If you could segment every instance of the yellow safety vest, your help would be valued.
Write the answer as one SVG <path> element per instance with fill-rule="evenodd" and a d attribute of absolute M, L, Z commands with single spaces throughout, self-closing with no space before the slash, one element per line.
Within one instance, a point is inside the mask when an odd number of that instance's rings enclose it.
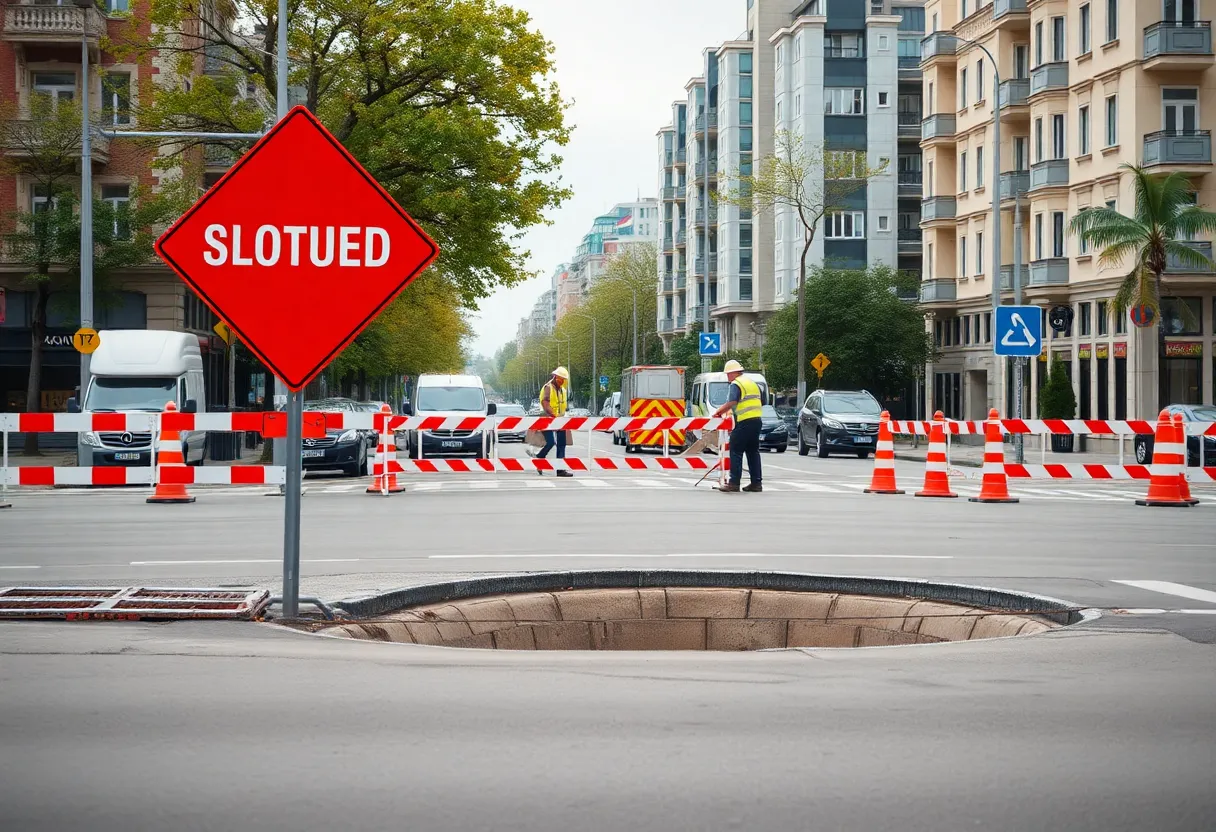
<path fill-rule="evenodd" d="M 738 386 L 740 391 L 740 401 L 734 405 L 734 418 L 736 422 L 740 422 L 752 419 L 758 419 L 762 417 L 762 405 L 760 388 L 755 382 L 741 375 L 732 383 Z"/>
<path fill-rule="evenodd" d="M 565 415 L 567 408 L 567 395 L 564 387 L 559 388 L 551 380 L 542 389 L 540 397 L 541 401 L 545 401 L 546 397 L 550 408 L 554 416 L 561 416 Z"/>

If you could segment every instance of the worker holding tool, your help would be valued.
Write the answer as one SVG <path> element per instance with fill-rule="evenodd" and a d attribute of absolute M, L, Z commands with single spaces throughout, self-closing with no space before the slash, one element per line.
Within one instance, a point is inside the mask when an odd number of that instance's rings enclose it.
<path fill-rule="evenodd" d="M 542 388 L 538 396 L 540 404 L 546 416 L 557 418 L 566 414 L 567 408 L 567 394 L 566 387 L 570 378 L 568 370 L 560 365 L 552 372 L 550 380 Z M 556 447 L 556 459 L 564 459 L 567 442 L 567 432 L 563 430 L 549 430 L 543 432 L 545 441 L 540 451 L 536 454 L 536 458 L 545 458 L 550 449 Z M 558 477 L 572 477 L 570 470 L 560 469 L 555 472 Z M 538 470 L 538 474 L 543 475 L 543 471 Z"/>
<path fill-rule="evenodd" d="M 744 367 L 737 361 L 732 359 L 726 362 L 724 369 L 730 384 L 728 399 L 713 415 L 720 418 L 733 409 L 733 426 L 730 436 L 729 482 L 719 490 L 725 492 L 762 492 L 760 437 L 762 418 L 762 394 L 758 383 L 744 376 Z M 750 480 L 750 484 L 740 489 L 743 455 L 746 454 Z"/>

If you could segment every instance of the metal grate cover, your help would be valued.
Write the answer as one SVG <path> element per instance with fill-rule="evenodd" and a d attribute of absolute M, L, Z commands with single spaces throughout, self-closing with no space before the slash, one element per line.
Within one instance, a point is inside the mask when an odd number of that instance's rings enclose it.
<path fill-rule="evenodd" d="M 0 619 L 128 620 L 222 619 L 237 620 L 252 620 L 260 616 L 269 604 L 270 594 L 268 590 L 247 591 L 204 588 L 108 587 L 0 587 Z"/>

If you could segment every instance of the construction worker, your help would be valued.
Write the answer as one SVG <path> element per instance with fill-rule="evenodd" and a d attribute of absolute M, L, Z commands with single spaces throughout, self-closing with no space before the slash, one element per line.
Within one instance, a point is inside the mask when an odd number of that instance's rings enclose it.
<path fill-rule="evenodd" d="M 730 384 L 728 399 L 713 415 L 720 418 L 732 409 L 734 424 L 730 437 L 729 483 L 720 489 L 724 492 L 762 492 L 760 437 L 762 418 L 762 394 L 758 384 L 744 376 L 744 368 L 737 360 L 728 360 L 724 368 Z M 750 484 L 740 489 L 743 455 L 746 454 L 750 480 Z"/>
<path fill-rule="evenodd" d="M 566 387 L 570 378 L 568 370 L 560 365 L 551 373 L 551 378 L 542 388 L 538 397 L 545 416 L 558 417 L 565 415 L 567 408 L 567 394 Z M 556 447 L 556 459 L 564 459 L 566 448 L 566 430 L 561 430 L 544 431 L 545 444 L 535 456 L 544 459 L 551 448 Z M 573 473 L 568 470 L 560 469 L 555 473 L 559 477 L 572 477 Z M 538 474 L 543 475 L 543 471 L 538 469 Z"/>

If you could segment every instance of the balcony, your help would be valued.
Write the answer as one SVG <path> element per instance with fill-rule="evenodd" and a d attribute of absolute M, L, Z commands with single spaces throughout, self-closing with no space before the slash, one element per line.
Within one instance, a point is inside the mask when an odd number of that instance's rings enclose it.
<path fill-rule="evenodd" d="M 50 138 L 42 126 L 28 119 L 15 119 L 6 126 L 4 133 L 4 145 L 3 150 L 7 155 L 18 158 L 29 157 Z M 107 165 L 110 161 L 111 140 L 102 135 L 95 127 L 91 136 L 91 160 L 96 165 Z M 78 157 L 80 153 L 79 143 L 73 150 L 63 154 Z"/>
<path fill-rule="evenodd" d="M 992 16 L 998 28 L 1029 28 L 1028 0 L 994 0 Z"/>
<path fill-rule="evenodd" d="M 1032 164 L 1030 170 L 1028 191 L 1034 191 L 1042 188 L 1057 187 L 1066 187 L 1069 183 L 1069 161 L 1065 159 L 1052 159 Z"/>
<path fill-rule="evenodd" d="M 705 269 L 704 258 L 699 257 L 694 260 L 694 274 L 699 277 L 703 277 L 705 273 Z M 712 253 L 709 268 L 711 277 L 717 276 L 717 258 L 716 253 Z"/>
<path fill-rule="evenodd" d="M 673 238 L 669 236 L 662 237 L 662 251 L 667 254 L 674 253 L 674 242 Z"/>
<path fill-rule="evenodd" d="M 106 16 L 96 8 L 81 9 L 71 5 L 13 5 L 5 6 L 4 17 L 3 40 L 14 42 L 79 45 L 83 37 L 95 45 L 106 32 Z"/>
<path fill-rule="evenodd" d="M 702 160 L 696 163 L 694 167 L 695 174 L 695 178 L 700 179 L 705 176 L 705 162 Z M 710 156 L 709 173 L 710 177 L 716 177 L 718 172 L 718 162 L 716 156 Z"/>
<path fill-rule="evenodd" d="M 687 317 L 684 313 L 676 316 L 676 330 L 682 330 L 686 329 L 687 323 Z"/>
<path fill-rule="evenodd" d="M 1053 257 L 1047 259 L 1032 261 L 1029 266 L 1029 279 L 1026 285 L 1030 287 L 1038 287 L 1067 285 L 1069 281 L 1069 260 L 1065 257 Z"/>
<path fill-rule="evenodd" d="M 661 282 L 661 292 L 664 294 L 672 293 L 674 290 L 674 280 L 670 277 L 664 277 Z"/>
<path fill-rule="evenodd" d="M 706 130 L 706 113 L 701 113 L 696 116 L 694 123 L 694 135 L 699 136 L 704 134 Z M 718 123 L 716 110 L 711 109 L 708 115 L 708 128 L 710 133 L 716 133 Z"/>
<path fill-rule="evenodd" d="M 1022 170 L 1002 172 L 1000 179 L 1000 199 L 1003 201 L 1015 199 L 1015 195 L 1025 195 L 1030 189 L 1030 172 Z"/>
<path fill-rule="evenodd" d="M 957 299 L 957 287 L 954 278 L 936 278 L 922 281 L 920 288 L 920 302 L 924 304 L 943 303 L 954 303 Z"/>
<path fill-rule="evenodd" d="M 677 196 L 678 190 L 675 186 L 666 186 L 661 189 L 661 198 L 665 201 L 676 201 L 679 197 Z"/>
<path fill-rule="evenodd" d="M 1067 91 L 1069 83 L 1069 68 L 1066 60 L 1061 62 L 1045 63 L 1031 70 L 1029 95 L 1055 91 Z"/>
<path fill-rule="evenodd" d="M 953 140 L 956 133 L 956 119 L 954 114 L 932 114 L 923 120 L 921 124 L 921 141 L 927 141 L 937 139 L 946 139 Z"/>
<path fill-rule="evenodd" d="M 1012 282 L 1014 271 L 1013 265 L 1009 264 L 1001 266 L 1000 275 L 1000 287 L 1002 291 L 1012 291 L 1014 287 Z M 1029 267 L 1023 263 L 1020 272 L 1020 285 L 1024 288 L 1029 285 Z"/>
<path fill-rule="evenodd" d="M 1167 71 L 1190 70 L 1204 70 L 1213 65 L 1213 47 L 1210 21 L 1194 21 L 1188 22 L 1162 21 L 1145 28 L 1143 37 L 1144 57 L 1143 67 L 1146 71 L 1159 70 Z"/>
<path fill-rule="evenodd" d="M 1197 266 L 1183 261 L 1175 255 L 1167 254 L 1165 274 L 1212 274 L 1216 269 L 1210 266 Z M 1209 241 L 1193 241 L 1182 243 L 1189 248 L 1193 249 L 1211 260 L 1213 256 L 1213 243 Z"/>
<path fill-rule="evenodd" d="M 674 329 L 674 318 L 664 318 L 659 320 L 659 333 L 671 333 Z"/>
<path fill-rule="evenodd" d="M 1029 117 L 1028 99 L 1030 92 L 1030 80 L 1024 78 L 1008 80 L 1001 83 L 998 96 L 998 106 L 1002 113 L 1002 118 Z"/>
<path fill-rule="evenodd" d="M 681 269 L 676 272 L 676 279 L 675 288 L 677 291 L 681 291 L 685 289 L 687 284 L 687 273 L 685 269 Z"/>
<path fill-rule="evenodd" d="M 695 211 L 694 226 L 701 226 L 705 225 L 705 209 L 700 207 Z M 717 205 L 712 205 L 709 210 L 709 220 L 711 225 L 716 224 L 718 218 Z"/>
<path fill-rule="evenodd" d="M 685 166 L 687 161 L 687 150 L 679 150 L 675 152 L 674 163 L 677 167 Z"/>
<path fill-rule="evenodd" d="M 923 199 L 921 205 L 921 222 L 930 222 L 942 220 L 953 220 L 956 215 L 956 201 L 954 196 L 938 196 Z"/>
<path fill-rule="evenodd" d="M 685 247 L 687 243 L 687 233 L 685 229 L 681 228 L 676 234 L 675 239 L 675 247 L 680 248 Z"/>
<path fill-rule="evenodd" d="M 918 111 L 900 111 L 898 114 L 898 137 L 903 138 L 920 139 L 921 135 L 923 114 Z"/>
<path fill-rule="evenodd" d="M 942 59 L 950 62 L 954 62 L 957 49 L 957 39 L 952 33 L 939 31 L 930 34 L 922 38 L 921 63 L 924 64 L 935 59 Z"/>
<path fill-rule="evenodd" d="M 900 250 L 906 251 L 912 249 L 919 249 L 923 240 L 923 232 L 918 228 L 898 229 L 898 246 Z"/>
<path fill-rule="evenodd" d="M 1144 167 L 1165 166 L 1174 166 L 1184 170 L 1196 170 L 1201 172 L 1212 164 L 1211 130 L 1163 130 L 1144 135 L 1142 159 Z"/>
<path fill-rule="evenodd" d="M 911 56 L 900 55 L 898 58 L 898 69 L 901 77 L 907 77 L 920 74 L 920 59 L 913 55 Z"/>
<path fill-rule="evenodd" d="M 919 195 L 922 191 L 922 171 L 899 171 L 897 179 L 900 193 L 906 195 Z"/>

